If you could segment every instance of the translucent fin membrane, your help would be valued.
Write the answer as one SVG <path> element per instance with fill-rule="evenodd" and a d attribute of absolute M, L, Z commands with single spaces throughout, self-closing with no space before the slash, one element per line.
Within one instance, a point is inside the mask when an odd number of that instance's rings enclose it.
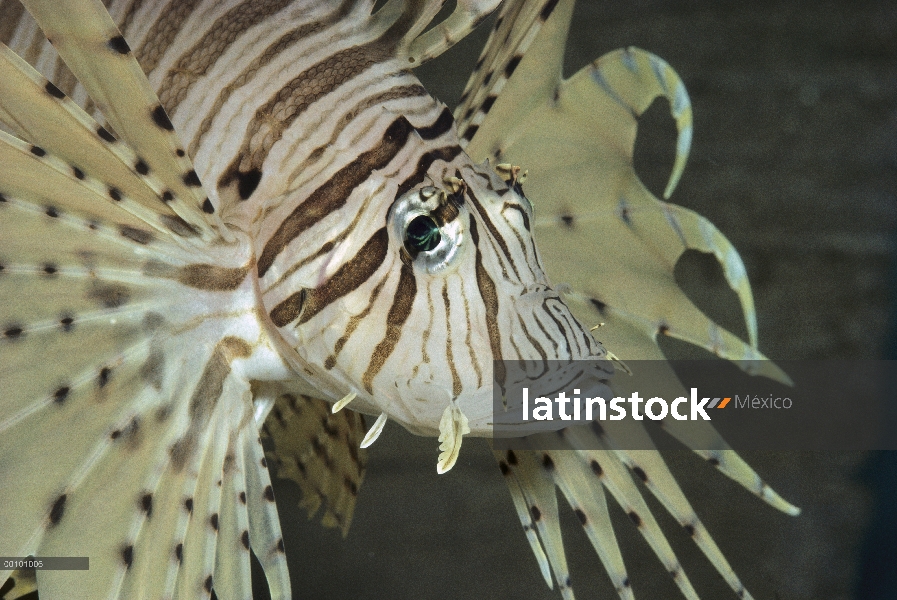
<path fill-rule="evenodd" d="M 574 2 L 523 1 L 503 5 L 493 32 L 468 83 L 455 116 L 467 152 L 476 160 L 488 160 L 527 174 L 523 189 L 535 208 L 534 235 L 547 274 L 560 289 L 574 314 L 582 323 L 603 323 L 593 334 L 621 361 L 663 359 L 656 336 L 668 335 L 702 347 L 750 372 L 788 383 L 790 378 L 759 352 L 754 298 L 741 257 L 720 231 L 702 217 L 689 210 L 654 198 L 637 177 L 632 162 L 638 117 L 659 97 L 667 98 L 678 131 L 675 162 L 663 196 L 671 196 L 685 167 L 692 139 L 692 108 L 682 81 L 667 63 L 642 49 L 630 48 L 609 53 L 567 79 L 562 79 L 563 53 Z M 559 487 L 579 518 L 622 599 L 633 597 L 614 535 L 606 516 L 605 489 L 625 510 L 687 599 L 698 597 L 641 496 L 631 473 L 636 475 L 692 537 L 738 597 L 750 597 L 688 503 L 659 454 L 653 451 L 631 452 L 613 451 L 589 429 L 565 431 L 571 450 L 544 452 L 521 451 L 497 455 L 525 530 L 544 576 L 550 563 L 557 581 L 563 582 L 563 550 L 549 524 L 556 521 L 556 503 L 545 487 L 545 480 Z M 716 324 L 694 306 L 674 281 L 676 260 L 689 248 L 713 254 L 722 266 L 727 283 L 739 295 L 749 341 L 745 342 Z M 667 431 L 750 491 L 778 509 L 793 515 L 799 511 L 776 494 L 734 453 L 709 424 L 700 430 L 668 424 Z M 673 398 L 684 393 L 671 368 L 662 383 Z M 622 392 L 626 389 L 626 377 L 618 376 L 612 384 Z"/>

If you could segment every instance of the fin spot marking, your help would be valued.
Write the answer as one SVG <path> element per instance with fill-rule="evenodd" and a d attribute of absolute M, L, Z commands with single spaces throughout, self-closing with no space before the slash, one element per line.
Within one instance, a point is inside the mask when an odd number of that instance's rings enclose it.
<path fill-rule="evenodd" d="M 63 404 L 66 400 L 70 392 L 70 388 L 67 386 L 62 386 L 55 391 L 53 395 L 53 400 L 58 404 Z"/>
<path fill-rule="evenodd" d="M 151 493 L 147 492 L 141 497 L 140 502 L 140 507 L 142 511 L 146 514 L 147 518 L 152 517 L 153 505 L 153 497 Z"/>
<path fill-rule="evenodd" d="M 67 494 L 61 494 L 54 502 L 51 508 L 49 516 L 51 527 L 57 525 L 60 521 L 65 511 L 65 507 L 67 499 Z"/>
<path fill-rule="evenodd" d="M 98 283 L 90 288 L 87 294 L 88 299 L 99 301 L 105 308 L 117 308 L 127 303 L 130 299 L 130 290 L 126 286 L 119 284 L 102 284 Z"/>
<path fill-rule="evenodd" d="M 534 505 L 529 508 L 534 521 L 539 521 L 541 518 L 541 512 L 539 508 Z"/>
<path fill-rule="evenodd" d="M 125 55 L 131 52 L 131 48 L 130 47 L 123 36 L 119 35 L 110 39 L 107 43 L 108 47 L 121 55 Z"/>
<path fill-rule="evenodd" d="M 157 105 L 151 112 L 151 116 L 154 123 L 161 128 L 168 131 L 173 131 L 174 129 L 169 117 L 164 109 L 161 105 Z"/>
<path fill-rule="evenodd" d="M 195 170 L 190 170 L 189 172 L 185 173 L 182 179 L 185 185 L 192 187 L 201 187 L 201 182 L 198 175 Z"/>
<path fill-rule="evenodd" d="M 98 384 L 100 388 L 104 388 L 108 383 L 110 379 L 112 370 L 110 367 L 104 367 L 100 370 L 98 380 Z"/>
<path fill-rule="evenodd" d="M 147 163 L 143 159 L 138 158 L 134 166 L 135 171 L 140 175 L 145 176 L 149 174 L 150 169 Z"/>
<path fill-rule="evenodd" d="M 62 99 L 66 97 L 65 93 L 64 93 L 56 86 L 52 82 L 48 81 L 45 85 L 45 91 L 50 95 L 58 99 Z"/>
<path fill-rule="evenodd" d="M 105 127 L 99 126 L 96 131 L 101 139 L 108 143 L 115 143 L 117 140 Z"/>
<path fill-rule="evenodd" d="M 24 334 L 24 330 L 22 326 L 15 324 L 7 327 L 3 333 L 4 337 L 11 340 L 17 340 L 21 338 Z"/>
<path fill-rule="evenodd" d="M 122 225 L 120 228 L 120 232 L 123 237 L 142 245 L 146 245 L 154 240 L 154 236 L 151 232 L 126 225 Z"/>

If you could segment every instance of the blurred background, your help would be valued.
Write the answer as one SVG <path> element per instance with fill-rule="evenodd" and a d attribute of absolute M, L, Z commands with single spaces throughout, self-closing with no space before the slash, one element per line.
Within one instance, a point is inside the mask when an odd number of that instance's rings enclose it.
<path fill-rule="evenodd" d="M 580 0 L 568 45 L 567 76 L 610 50 L 634 44 L 669 61 L 686 83 L 694 108 L 694 141 L 688 168 L 671 200 L 710 218 L 741 252 L 755 292 L 762 352 L 774 359 L 897 358 L 893 321 L 897 211 L 897 5 L 892 1 L 862 2 L 731 1 L 723 2 L 648 1 L 614 2 Z M 459 462 L 448 475 L 436 476 L 437 441 L 414 437 L 390 423 L 372 449 L 353 524 L 345 541 L 336 530 L 325 530 L 296 508 L 298 489 L 288 481 L 275 481 L 296 596 L 309 598 L 503 598 L 558 599 L 541 578 L 498 468 L 484 440 L 466 440 Z M 744 457 L 778 492 L 804 510 L 798 519 L 777 513 L 686 450 L 667 453 L 668 462 L 700 517 L 754 597 L 766 600 L 897 599 L 897 536 L 893 503 L 897 497 L 897 465 L 893 454 L 751 453 Z M 712 257 L 688 254 L 677 267 L 677 276 L 698 306 L 739 335 L 744 333 L 738 306 Z M 612 517 L 637 599 L 681 598 L 677 588 L 634 527 L 611 500 Z M 635 167 L 649 188 L 659 197 L 672 164 L 675 130 L 666 105 L 659 101 L 641 118 Z M 566 549 L 577 599 L 617 598 L 607 576 L 570 509 L 561 501 Z M 488 33 L 489 22 L 448 54 L 417 72 L 429 90 L 454 107 Z M 650 496 L 648 501 L 702 599 L 736 598 L 683 531 Z"/>

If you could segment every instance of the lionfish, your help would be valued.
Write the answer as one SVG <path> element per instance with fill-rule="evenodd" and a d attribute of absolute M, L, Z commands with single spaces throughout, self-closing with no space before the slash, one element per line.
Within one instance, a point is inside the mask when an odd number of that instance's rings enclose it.
<path fill-rule="evenodd" d="M 42 598 L 251 597 L 250 552 L 262 564 L 272 598 L 291 598 L 291 585 L 261 430 L 270 438 L 280 475 L 300 481 L 311 513 L 325 503 L 325 523 L 348 528 L 366 460 L 364 452 L 390 418 L 416 434 L 439 437 L 438 473 L 452 469 L 464 435 L 491 435 L 493 360 L 663 359 L 656 337 L 672 335 L 734 361 L 761 359 L 751 291 L 740 256 L 716 228 L 694 212 L 652 197 L 631 165 L 637 118 L 658 96 L 668 98 L 679 133 L 676 160 L 664 197 L 671 195 L 685 164 L 691 142 L 691 107 L 682 81 L 665 61 L 637 48 L 615 51 L 563 80 L 562 59 L 573 0 L 521 0 L 502 3 L 488 42 L 454 112 L 429 95 L 412 71 L 451 47 L 501 4 L 498 0 L 461 0 L 442 18 L 443 0 L 1 0 L 0 6 L 0 418 L 0 556 L 90 556 L 90 569 L 73 581 L 67 571 L 0 572 L 0 582 L 14 576 L 13 597 L 37 587 Z M 574 598 L 559 528 L 557 487 L 578 517 L 621 598 L 634 597 L 608 514 L 606 490 L 631 518 L 687 599 L 698 597 L 640 493 L 645 486 L 686 530 L 739 597 L 750 598 L 655 450 L 616 451 L 594 431 L 562 431 L 569 450 L 495 452 L 545 582 Z M 747 343 L 713 323 L 676 286 L 672 268 L 685 249 L 714 253 L 742 304 L 749 336 Z M 665 429 L 723 472 L 776 508 L 797 514 L 707 426 L 702 432 L 679 430 L 673 421 Z M 766 360 L 761 373 L 784 380 L 784 374 Z M 603 320 L 600 344 L 585 324 Z M 674 396 L 682 386 L 670 370 L 666 385 Z M 360 412 L 377 418 L 367 433 Z M 625 389 L 619 373 L 609 384 Z"/>

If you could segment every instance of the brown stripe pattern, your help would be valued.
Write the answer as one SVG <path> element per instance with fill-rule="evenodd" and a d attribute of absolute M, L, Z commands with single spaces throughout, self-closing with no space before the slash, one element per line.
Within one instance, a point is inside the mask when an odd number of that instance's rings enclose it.
<path fill-rule="evenodd" d="M 178 281 L 197 292 L 234 293 L 256 277 L 265 316 L 315 369 L 354 382 L 370 395 L 432 372 L 455 398 L 489 380 L 493 359 L 518 357 L 536 360 L 594 352 L 595 346 L 546 284 L 531 238 L 531 208 L 487 167 L 474 165 L 461 148 L 474 135 L 483 116 L 499 104 L 500 85 L 515 74 L 523 56 L 525 33 L 515 33 L 508 47 L 487 49 L 474 74 L 479 87 L 468 94 L 457 124 L 450 111 L 430 97 L 397 54 L 403 32 L 426 29 L 414 20 L 428 9 L 425 2 L 414 2 L 390 24 L 368 14 L 370 3 L 356 1 L 242 0 L 226 3 L 214 0 L 110 0 L 111 13 L 119 16 L 122 35 L 114 47 L 133 52 L 158 89 L 157 123 L 178 133 L 196 168 L 184 182 L 209 186 L 205 213 L 219 215 L 253 239 L 253 256 L 245 266 L 228 268 L 203 262 L 162 270 L 147 262 L 146 274 Z M 434 276 L 421 268 L 419 253 L 409 253 L 389 217 L 391 207 L 426 185 L 444 189 L 451 196 L 430 215 L 439 228 L 451 224 L 461 228 L 463 245 L 452 268 Z M 48 60 L 44 38 L 20 11 L 4 9 L 14 20 L 0 22 L 0 41 L 14 41 L 18 52 L 33 61 L 40 57 L 42 70 L 56 85 L 48 93 L 60 92 L 93 111 L 83 90 L 60 60 Z M 203 379 L 211 386 L 227 368 L 218 349 Z M 552 15 L 557 0 L 544 0 L 531 24 L 530 33 Z M 155 243 L 151 234 L 130 227 L 120 234 L 139 244 Z M 166 226 L 182 235 L 196 235 L 188 223 L 168 217 Z M 496 28 L 507 29 L 518 8 L 510 4 Z M 446 185 L 447 178 L 465 181 L 461 192 Z M 213 402 L 213 390 L 201 392 L 203 406 Z M 545 289 L 538 302 L 528 295 L 531 289 Z M 190 453 L 186 438 L 176 454 Z"/>
<path fill-rule="evenodd" d="M 352 191 L 369 178 L 374 170 L 382 168 L 389 164 L 405 144 L 412 130 L 412 126 L 403 116 L 390 125 L 384 134 L 381 143 L 375 148 L 364 153 L 341 169 L 330 179 L 321 186 L 283 221 L 272 238 L 266 243 L 258 262 L 259 277 L 263 277 L 277 257 L 290 242 L 317 222 L 344 206 Z"/>

